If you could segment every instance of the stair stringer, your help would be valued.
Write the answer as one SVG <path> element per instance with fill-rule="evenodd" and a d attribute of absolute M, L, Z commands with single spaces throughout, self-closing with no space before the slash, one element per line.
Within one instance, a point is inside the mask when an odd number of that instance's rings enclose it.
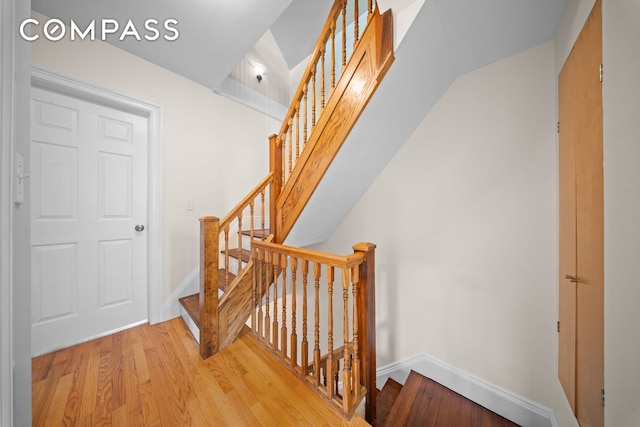
<path fill-rule="evenodd" d="M 279 194 L 275 206 L 275 242 L 283 242 L 291 230 L 335 157 L 372 97 L 394 60 L 393 49 L 393 17 L 391 9 L 380 15 L 376 10 L 334 90 L 291 175 Z"/>
<path fill-rule="evenodd" d="M 253 279 L 254 271 L 254 264 L 251 260 L 245 267 L 240 275 L 235 278 L 230 287 L 222 296 L 219 303 L 218 321 L 219 351 L 232 343 L 240 333 L 253 311 L 254 305 Z"/>
<path fill-rule="evenodd" d="M 426 0 L 394 53 L 395 61 L 368 105 L 324 176 L 287 238 L 286 243 L 293 246 L 306 246 L 326 241 L 365 193 L 369 187 L 446 91 L 457 77 L 451 53 L 442 41 L 445 37 L 445 30 L 433 1 Z"/>

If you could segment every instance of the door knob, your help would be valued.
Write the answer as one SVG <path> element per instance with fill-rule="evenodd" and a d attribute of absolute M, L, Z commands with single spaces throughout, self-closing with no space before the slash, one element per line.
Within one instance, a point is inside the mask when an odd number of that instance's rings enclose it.
<path fill-rule="evenodd" d="M 143 226 L 145 225 L 136 225 L 135 227 L 135 231 L 139 232 L 143 231 L 145 227 Z"/>

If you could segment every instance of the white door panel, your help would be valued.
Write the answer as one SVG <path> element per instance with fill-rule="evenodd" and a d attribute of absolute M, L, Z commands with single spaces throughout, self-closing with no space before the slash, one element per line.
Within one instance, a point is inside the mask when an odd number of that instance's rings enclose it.
<path fill-rule="evenodd" d="M 136 232 L 133 227 L 147 223 L 147 177 L 148 123 L 146 118 L 38 88 L 32 88 L 32 268 L 33 327 L 32 332 L 32 352 L 38 354 L 73 344 L 147 319 L 147 261 L 148 243 L 146 231 Z"/>

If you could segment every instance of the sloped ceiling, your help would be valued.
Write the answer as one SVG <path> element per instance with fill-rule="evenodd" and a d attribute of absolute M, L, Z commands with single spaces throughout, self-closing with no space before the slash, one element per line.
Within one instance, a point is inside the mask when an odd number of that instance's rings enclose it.
<path fill-rule="evenodd" d="M 473 70 L 550 40 L 554 37 L 566 4 L 566 0 L 426 0 L 422 6 L 395 53 L 396 59 L 303 211 L 285 243 L 294 246 L 305 246 L 326 241 L 345 217 L 457 77 Z"/>
<path fill-rule="evenodd" d="M 155 41 L 137 40 L 132 36 L 120 41 L 117 34 L 107 37 L 107 41 L 131 53 L 211 88 L 217 87 L 287 8 L 293 0 L 32 0 L 32 9 L 52 18 L 58 18 L 68 23 L 71 19 L 83 29 L 93 20 L 99 22 L 105 18 L 117 19 L 122 29 L 130 19 L 142 34 L 145 29 L 144 22 L 152 17 L 162 23 L 167 19 L 176 19 L 179 23 L 175 26 L 179 31 L 179 38 L 174 41 L 167 41 L 161 38 Z"/>

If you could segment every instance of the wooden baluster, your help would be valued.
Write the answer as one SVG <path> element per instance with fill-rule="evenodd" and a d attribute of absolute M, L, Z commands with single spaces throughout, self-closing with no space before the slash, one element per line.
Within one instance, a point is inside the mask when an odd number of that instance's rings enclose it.
<path fill-rule="evenodd" d="M 274 289 L 273 304 L 274 304 L 273 313 L 274 318 L 272 324 L 272 343 L 274 351 L 277 351 L 278 347 L 278 302 L 277 304 L 278 296 L 278 279 L 280 267 L 279 268 L 280 260 L 280 255 L 272 252 L 273 276 Z"/>
<path fill-rule="evenodd" d="M 317 100 L 316 95 L 316 80 L 317 68 L 317 64 L 315 64 L 312 73 L 312 100 L 311 123 L 311 131 L 312 129 L 312 132 L 316 125 L 316 104 Z"/>
<path fill-rule="evenodd" d="M 249 208 L 250 206 L 250 242 L 253 241 L 254 237 L 255 224 L 254 215 L 254 211 L 255 211 L 254 207 L 255 203 L 255 199 L 250 202 Z"/>
<path fill-rule="evenodd" d="M 242 261 L 243 257 L 242 250 L 242 213 L 237 217 L 238 223 L 237 239 L 238 257 L 238 267 L 236 276 L 240 276 L 242 269 Z"/>
<path fill-rule="evenodd" d="M 301 356 L 301 374 L 306 376 L 306 372 L 308 364 L 308 340 L 307 336 L 308 328 L 308 323 L 307 319 L 308 315 L 308 307 L 307 303 L 308 299 L 307 289 L 308 285 L 308 260 L 302 260 L 303 291 L 303 315 L 302 313 L 303 321 L 302 331 Z"/>
<path fill-rule="evenodd" d="M 273 269 L 271 261 L 271 252 L 266 250 L 265 250 L 264 254 L 265 262 L 265 272 L 266 280 L 265 307 L 265 312 L 266 312 L 264 324 L 264 341 L 270 345 L 271 340 L 270 335 L 270 305 L 271 279 L 271 275 L 270 273 Z"/>
<path fill-rule="evenodd" d="M 261 229 L 263 232 L 261 240 L 263 241 L 266 240 L 267 234 L 266 236 L 265 217 L 265 190 L 263 189 L 261 193 Z"/>
<path fill-rule="evenodd" d="M 293 158 L 292 160 L 293 152 L 293 119 L 289 117 L 289 135 L 288 156 L 288 169 L 287 180 L 290 175 L 292 171 L 293 167 Z"/>
<path fill-rule="evenodd" d="M 280 143 L 280 150 L 276 153 L 281 155 L 281 173 L 282 181 L 281 179 L 282 184 L 286 183 L 286 172 L 287 168 L 286 161 L 286 151 L 288 131 L 286 129 L 279 137 Z"/>
<path fill-rule="evenodd" d="M 348 1 L 344 0 L 342 10 L 342 60 L 341 64 L 343 69 L 346 65 L 347 59 L 347 16 L 346 18 L 347 12 L 347 2 Z"/>
<path fill-rule="evenodd" d="M 296 138 L 295 157 L 296 162 L 300 155 L 300 114 L 301 104 L 299 103 L 297 107 L 295 112 L 296 124 Z"/>
<path fill-rule="evenodd" d="M 320 386 L 320 362 L 321 356 L 319 343 L 320 339 L 319 324 L 320 320 L 319 294 L 321 270 L 321 266 L 317 261 L 314 265 L 315 293 L 315 309 L 314 344 L 314 369 L 315 385 Z"/>
<path fill-rule="evenodd" d="M 373 4 L 373 0 L 368 0 L 368 12 L 369 18 L 373 13 L 374 8 Z"/>
<path fill-rule="evenodd" d="M 359 330 L 358 326 L 359 318 L 358 305 L 359 293 L 359 289 L 358 285 L 359 281 L 359 267 L 355 267 L 351 269 L 351 278 L 353 297 L 353 344 L 352 367 L 352 373 L 351 377 L 353 382 L 354 392 L 354 398 L 358 398 L 360 393 L 360 371 L 359 348 Z"/>
<path fill-rule="evenodd" d="M 295 368 L 297 361 L 297 342 L 296 301 L 297 295 L 296 291 L 297 281 L 297 276 L 296 278 L 298 260 L 295 258 L 291 258 L 291 270 L 292 292 L 292 299 L 291 316 L 292 320 L 291 325 L 290 348 L 290 364 L 292 368 Z"/>
<path fill-rule="evenodd" d="M 354 5 L 354 49 L 355 51 L 355 46 L 357 43 L 359 39 L 359 0 L 355 0 Z"/>
<path fill-rule="evenodd" d="M 263 322 L 262 297 L 265 284 L 265 280 L 266 276 L 264 269 L 265 265 L 264 260 L 264 250 L 260 248 L 256 249 L 258 261 L 257 265 L 254 269 L 254 275 L 256 271 L 259 282 L 257 301 L 258 306 L 257 333 L 259 338 L 262 339 L 263 337 Z"/>
<path fill-rule="evenodd" d="M 230 270 L 229 259 L 229 226 L 227 225 L 224 230 L 224 239 L 225 249 L 224 247 L 225 252 L 224 256 L 225 274 L 225 279 L 224 288 L 226 289 L 227 286 L 229 282 L 229 274 L 228 274 Z"/>
<path fill-rule="evenodd" d="M 303 130 L 303 148 L 304 150 L 304 146 L 308 140 L 308 85 L 306 86 L 303 93 L 304 103 L 304 118 L 303 125 L 304 123 Z"/>
<path fill-rule="evenodd" d="M 327 391 L 329 398 L 333 398 L 334 394 L 334 378 L 333 374 L 334 370 L 333 361 L 333 287 L 335 270 L 333 266 L 327 266 L 328 303 L 328 353 L 326 362 L 327 366 L 328 376 Z"/>
<path fill-rule="evenodd" d="M 336 72 L 335 49 L 335 41 L 336 29 L 335 22 L 331 30 L 331 45 L 332 49 L 331 56 L 331 92 L 335 88 Z"/>
<path fill-rule="evenodd" d="M 252 246 L 251 253 L 251 258 L 254 263 L 254 267 L 252 271 L 252 304 L 251 327 L 252 331 L 257 334 L 257 316 L 256 309 L 258 302 L 258 297 L 259 277 L 258 273 L 259 263 L 257 253 L 257 247 L 255 250 Z"/>
<path fill-rule="evenodd" d="M 348 302 L 349 294 L 350 276 L 349 271 L 347 268 L 342 269 L 342 277 L 344 313 L 343 318 L 343 341 L 344 345 L 343 358 L 343 391 L 342 395 L 343 403 L 343 410 L 348 411 L 351 401 L 352 386 L 351 379 L 351 363 L 349 351 L 349 300 Z"/>
<path fill-rule="evenodd" d="M 287 340 L 288 336 L 287 329 L 286 295 L 287 295 L 286 288 L 287 283 L 286 276 L 287 278 L 288 261 L 288 256 L 282 253 L 281 258 L 280 266 L 282 273 L 282 313 L 281 324 L 282 322 L 281 331 L 281 345 L 280 343 L 281 351 L 281 355 L 284 360 L 287 356 Z"/>
<path fill-rule="evenodd" d="M 326 50 L 327 49 L 323 48 L 321 54 L 321 88 L 320 92 L 321 96 L 320 103 L 320 112 L 321 114 L 325 107 L 325 91 L 326 69 Z"/>

